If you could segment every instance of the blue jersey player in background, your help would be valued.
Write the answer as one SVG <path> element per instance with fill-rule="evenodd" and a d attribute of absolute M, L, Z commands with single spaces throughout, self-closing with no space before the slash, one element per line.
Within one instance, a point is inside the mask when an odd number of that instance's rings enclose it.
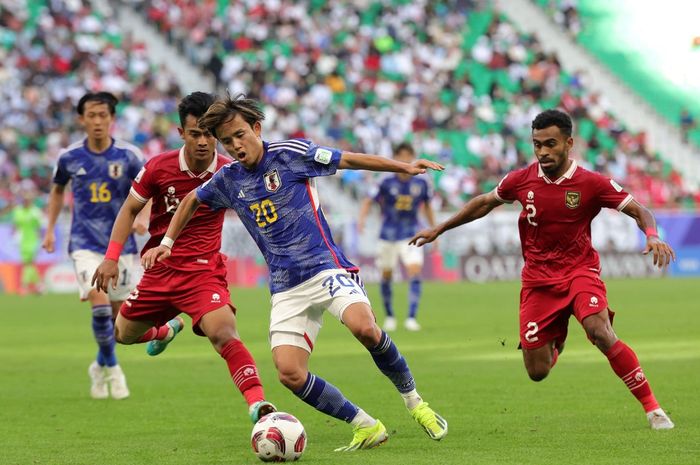
<path fill-rule="evenodd" d="M 409 284 L 409 311 L 404 326 L 408 331 L 417 331 L 421 329 L 416 318 L 421 292 L 421 273 L 424 261 L 423 250 L 408 245 L 408 241 L 418 231 L 419 221 L 419 209 L 423 212 L 430 226 L 435 227 L 434 213 L 430 204 L 432 190 L 427 180 L 423 177 L 415 177 L 401 173 L 386 177 L 380 184 L 377 192 L 364 200 L 358 218 L 358 232 L 363 233 L 366 218 L 374 202 L 380 205 L 382 219 L 376 264 L 381 271 L 381 293 L 386 315 L 383 328 L 386 332 L 396 330 L 396 320 L 394 314 L 392 300 L 392 277 L 399 260 L 405 268 Z M 409 143 L 402 143 L 394 149 L 393 156 L 395 160 L 411 164 L 415 159 L 415 151 Z"/>
<path fill-rule="evenodd" d="M 340 320 L 367 349 L 378 367 L 396 387 L 413 417 L 435 441 L 447 435 L 447 423 L 423 401 L 416 390 L 415 382 L 407 363 L 389 336 L 378 327 L 356 267 L 344 255 L 334 241 L 320 205 L 314 177 L 333 175 L 337 169 L 359 169 L 400 172 L 413 175 L 425 172 L 426 168 L 442 169 L 441 165 L 425 159 L 409 164 L 378 156 L 346 152 L 319 146 L 308 140 L 296 139 L 266 143 L 261 137 L 263 113 L 256 101 L 239 96 L 214 103 L 200 120 L 200 126 L 210 131 L 237 161 L 224 166 L 207 182 L 183 199 L 160 246 L 149 251 L 141 258 L 146 270 L 156 261 L 167 258 L 174 241 L 201 203 L 215 209 L 234 209 L 263 254 L 270 271 L 271 310 L 270 335 L 273 357 L 280 381 L 299 398 L 323 413 L 352 424 L 355 433 L 350 444 L 336 450 L 347 451 L 376 447 L 388 439 L 385 426 L 347 399 L 338 388 L 308 370 L 308 361 L 321 326 L 323 312 L 327 311 Z"/>
<path fill-rule="evenodd" d="M 86 138 L 71 145 L 61 152 L 54 172 L 53 183 L 48 202 L 48 227 L 42 245 L 49 252 L 55 251 L 55 238 L 54 231 L 57 219 L 63 207 L 65 187 L 70 181 L 73 200 L 73 210 L 69 244 L 69 253 L 74 263 L 81 299 L 89 301 L 92 307 L 92 324 L 94 336 L 99 348 L 96 360 L 90 364 L 88 371 L 91 381 L 91 397 L 98 399 L 108 398 L 109 394 L 116 399 L 128 398 L 129 393 L 124 374 L 116 359 L 113 329 L 113 318 L 134 286 L 137 247 L 132 235 L 124 246 L 124 253 L 120 260 L 120 278 L 118 287 L 107 294 L 91 287 L 90 279 L 101 262 L 108 246 L 111 229 L 120 208 L 129 193 L 132 180 L 137 176 L 143 165 L 143 157 L 139 149 L 132 145 L 112 138 L 110 132 L 118 101 L 115 96 L 107 92 L 85 94 L 79 101 L 77 107 L 78 117 L 86 132 Z M 140 233 L 145 232 L 146 228 L 142 215 L 135 229 Z"/>

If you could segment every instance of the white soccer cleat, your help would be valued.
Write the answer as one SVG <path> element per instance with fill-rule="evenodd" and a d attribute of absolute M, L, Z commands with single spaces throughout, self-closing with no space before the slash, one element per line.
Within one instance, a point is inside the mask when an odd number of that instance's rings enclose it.
<path fill-rule="evenodd" d="M 404 326 L 406 330 L 411 331 L 418 331 L 422 328 L 421 327 L 415 318 L 407 318 L 409 319 L 405 320 Z"/>
<path fill-rule="evenodd" d="M 388 317 L 384 320 L 383 329 L 384 331 L 388 332 L 395 331 L 397 326 L 396 319 L 393 317 Z"/>
<path fill-rule="evenodd" d="M 106 368 L 107 374 L 107 380 L 109 384 L 111 396 L 114 399 L 118 400 L 127 398 L 130 393 L 126 383 L 126 379 L 124 373 L 119 365 L 114 365 L 116 366 Z"/>
<path fill-rule="evenodd" d="M 664 411 L 663 409 L 659 408 L 645 414 L 646 415 L 650 425 L 651 429 L 656 430 L 666 430 L 673 429 L 675 425 Z"/>
<path fill-rule="evenodd" d="M 88 372 L 91 382 L 90 394 L 93 399 L 106 399 L 109 397 L 108 388 L 106 377 L 104 370 L 95 360 L 89 366 Z"/>

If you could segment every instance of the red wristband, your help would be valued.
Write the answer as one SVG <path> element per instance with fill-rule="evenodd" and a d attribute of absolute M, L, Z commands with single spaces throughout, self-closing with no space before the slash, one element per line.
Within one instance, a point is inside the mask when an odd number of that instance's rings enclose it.
<path fill-rule="evenodd" d="M 120 255 L 123 248 L 123 244 L 121 244 L 115 241 L 110 241 L 109 245 L 105 254 L 104 258 L 109 260 L 118 261 Z"/>
<path fill-rule="evenodd" d="M 653 236 L 658 238 L 659 236 L 658 232 L 657 231 L 654 227 L 647 227 L 645 230 L 645 235 L 648 237 Z"/>

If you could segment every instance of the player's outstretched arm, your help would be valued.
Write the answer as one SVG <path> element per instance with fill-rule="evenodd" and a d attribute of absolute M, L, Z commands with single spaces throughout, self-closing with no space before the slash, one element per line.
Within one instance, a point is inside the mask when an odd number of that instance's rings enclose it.
<path fill-rule="evenodd" d="M 110 242 L 103 261 L 96 270 L 92 278 L 91 285 L 100 290 L 108 293 L 108 288 L 111 283 L 113 289 L 116 289 L 119 276 L 118 261 L 122 248 L 132 231 L 132 227 L 138 215 L 143 211 L 146 204 L 140 201 L 131 194 L 129 194 L 119 211 L 114 223 L 110 238 Z"/>
<path fill-rule="evenodd" d="M 445 221 L 432 228 L 418 232 L 409 242 L 410 245 L 415 245 L 419 247 L 436 240 L 438 236 L 446 231 L 483 217 L 496 207 L 503 203 L 495 197 L 494 191 L 480 195 L 472 199 L 457 213 Z"/>
<path fill-rule="evenodd" d="M 148 250 L 142 257 L 141 261 L 144 269 L 148 270 L 157 262 L 162 261 L 170 256 L 173 245 L 186 225 L 190 220 L 200 205 L 196 195 L 196 190 L 193 190 L 181 201 L 170 223 L 167 231 L 159 246 Z"/>
<path fill-rule="evenodd" d="M 661 269 L 669 265 L 671 260 L 676 261 L 675 251 L 667 244 L 659 238 L 656 228 L 656 221 L 651 211 L 637 202 L 636 200 L 631 200 L 621 211 L 631 217 L 636 221 L 639 228 L 645 233 L 647 240 L 645 248 L 641 253 L 645 255 L 651 252 L 653 257 L 653 264 Z"/>
<path fill-rule="evenodd" d="M 343 152 L 338 167 L 340 169 L 348 169 L 363 170 L 383 172 L 394 172 L 412 175 L 416 175 L 425 173 L 427 169 L 439 171 L 444 170 L 444 166 L 438 163 L 424 159 L 418 159 L 410 164 L 380 156 L 361 153 L 347 152 Z"/>
<path fill-rule="evenodd" d="M 55 227 L 57 219 L 63 207 L 65 186 L 54 183 L 49 194 L 48 206 L 47 211 L 48 221 L 46 231 L 42 242 L 42 246 L 47 252 L 52 253 L 55 249 Z"/>

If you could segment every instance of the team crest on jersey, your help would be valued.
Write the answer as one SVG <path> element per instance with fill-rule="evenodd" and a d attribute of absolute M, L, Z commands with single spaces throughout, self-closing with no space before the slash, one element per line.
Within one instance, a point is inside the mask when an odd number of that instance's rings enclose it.
<path fill-rule="evenodd" d="M 119 179 L 123 174 L 123 164 L 119 162 L 111 162 L 109 163 L 108 164 L 108 173 L 111 178 L 115 179 Z"/>
<path fill-rule="evenodd" d="M 565 191 L 565 201 L 567 208 L 572 209 L 579 207 L 580 203 L 581 193 L 573 191 Z"/>
<path fill-rule="evenodd" d="M 421 187 L 419 184 L 411 184 L 409 190 L 412 196 L 416 197 L 420 195 L 421 193 L 422 188 Z"/>
<path fill-rule="evenodd" d="M 266 190 L 270 192 L 274 192 L 278 190 L 281 186 L 281 180 L 277 170 L 272 170 L 263 175 Z"/>

